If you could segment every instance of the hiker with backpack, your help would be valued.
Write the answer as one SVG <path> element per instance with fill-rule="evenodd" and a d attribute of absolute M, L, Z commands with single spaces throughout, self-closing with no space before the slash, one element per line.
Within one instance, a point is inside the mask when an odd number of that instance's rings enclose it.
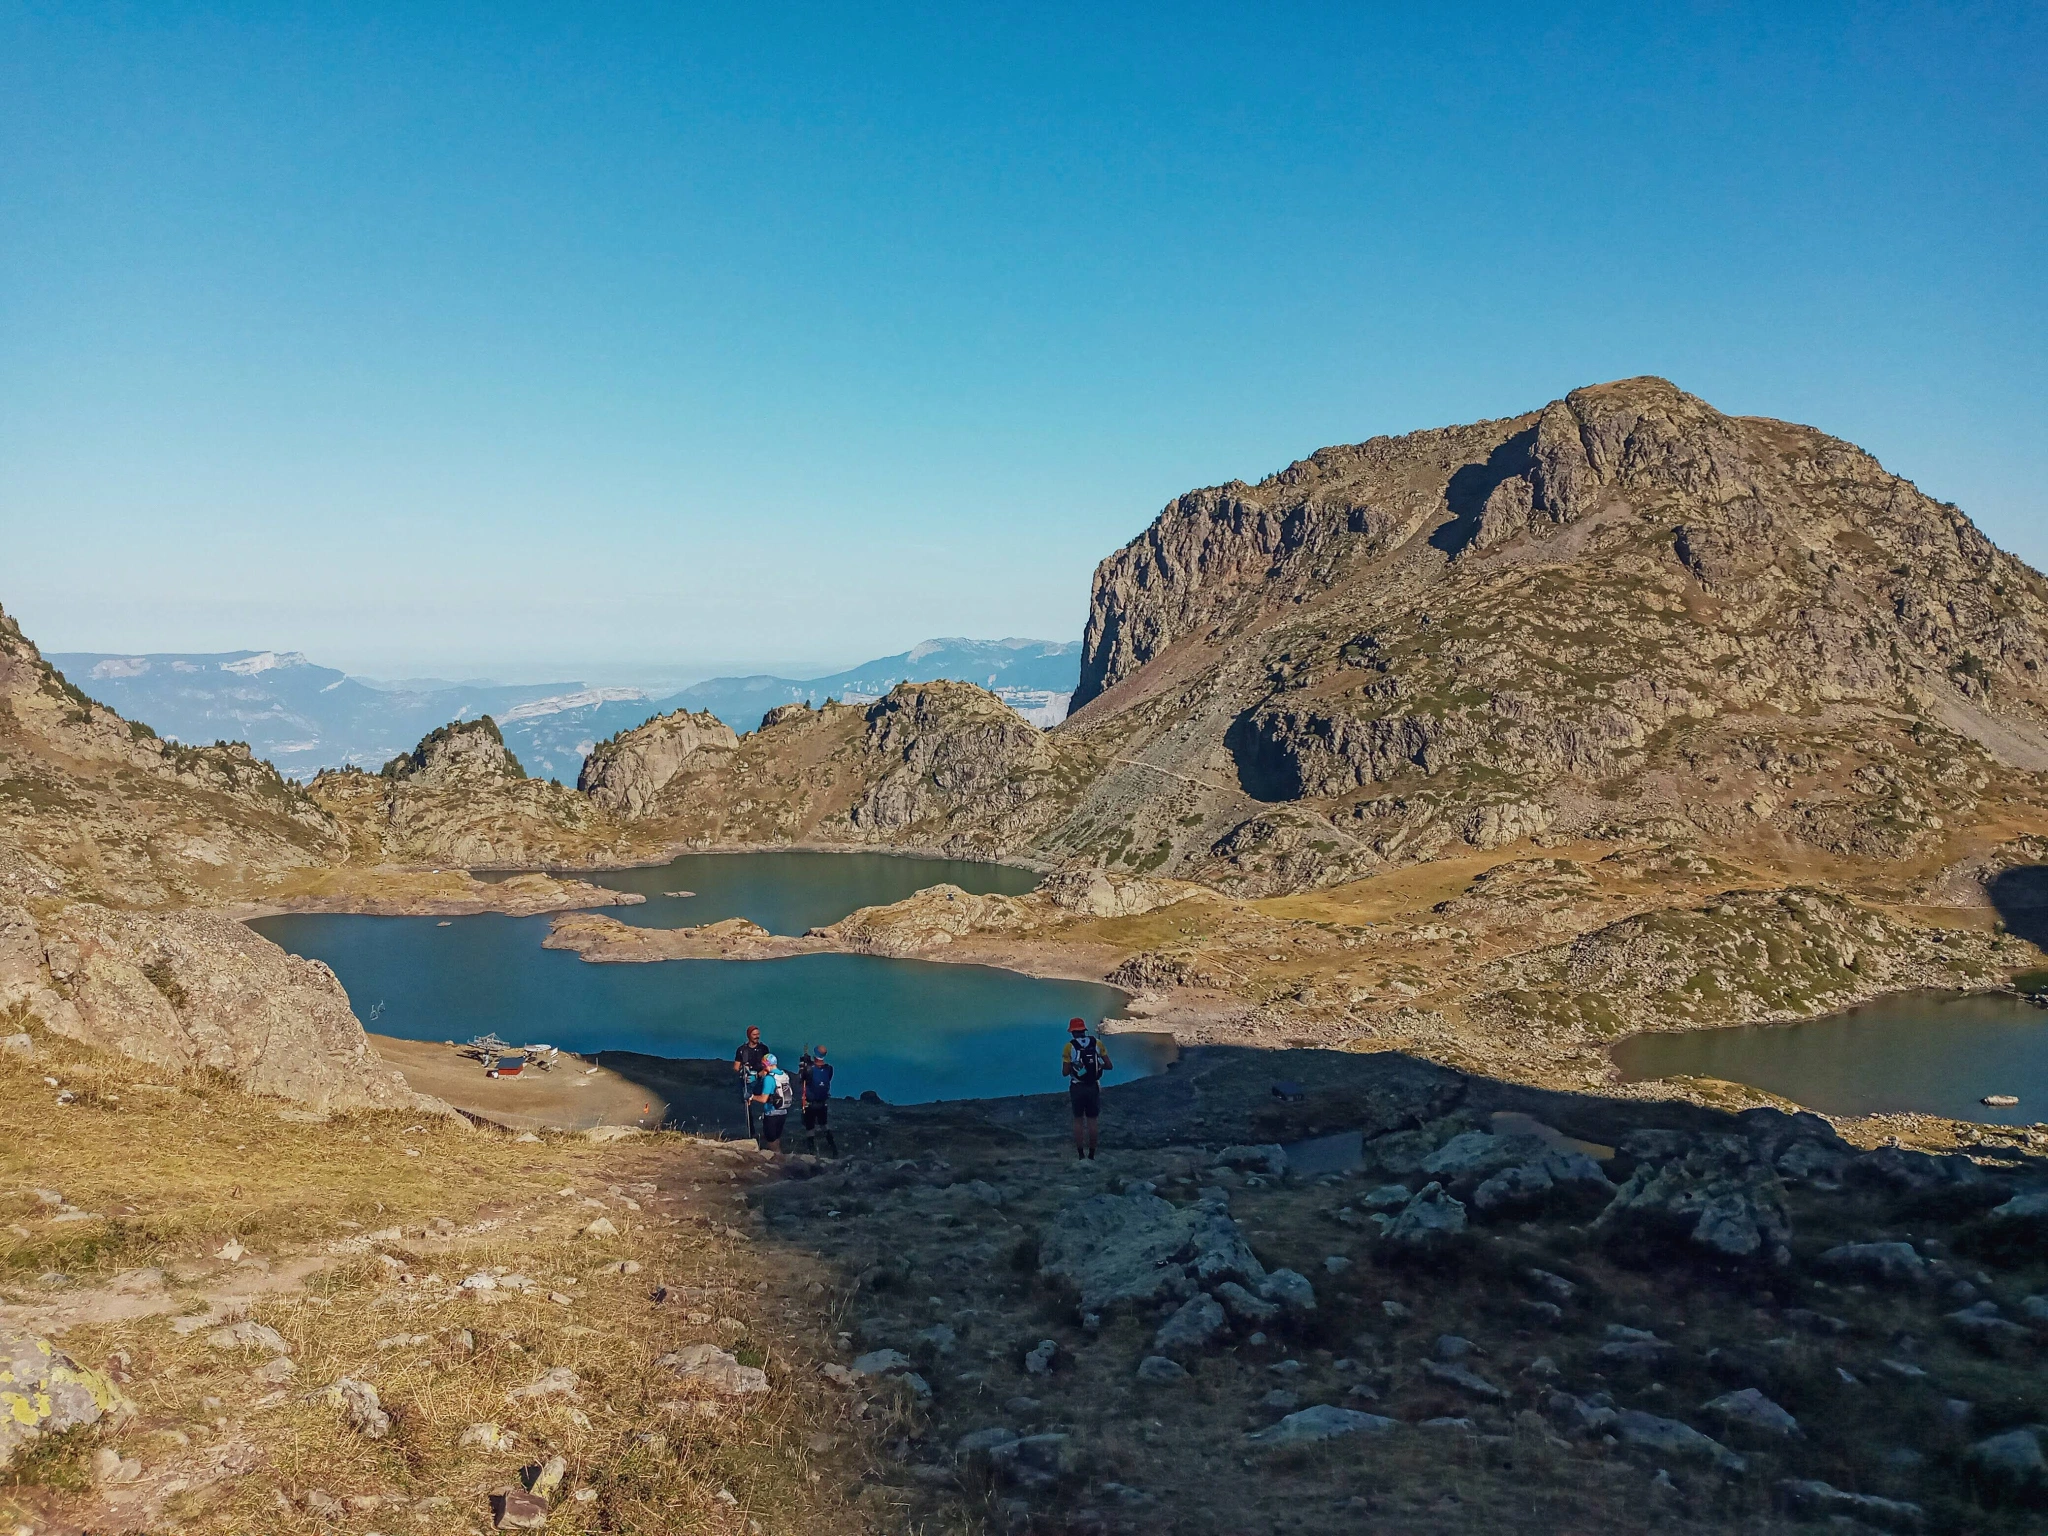
<path fill-rule="evenodd" d="M 799 1075 L 802 1121 L 809 1152 L 815 1155 L 817 1148 L 817 1133 L 823 1132 L 832 1157 L 837 1158 L 839 1154 L 834 1134 L 829 1127 L 829 1103 L 833 1069 L 826 1059 L 827 1049 L 820 1043 L 804 1058 Z"/>
<path fill-rule="evenodd" d="M 763 1150 L 780 1154 L 785 1121 L 795 1095 L 789 1074 L 780 1070 L 774 1054 L 765 1054 L 762 1059 L 757 1091 L 752 1101 L 760 1107 L 760 1144 Z"/>
<path fill-rule="evenodd" d="M 744 1042 L 734 1052 L 733 1070 L 740 1079 L 749 1136 L 756 1140 L 758 1146 L 762 1145 L 756 1108 L 760 1077 L 764 1061 L 769 1053 L 762 1042 L 759 1026 L 748 1026 Z"/>
<path fill-rule="evenodd" d="M 1099 1136 L 1100 1078 L 1114 1067 L 1099 1039 L 1089 1033 L 1083 1019 L 1073 1018 L 1069 1026 L 1069 1038 L 1062 1055 L 1062 1075 L 1069 1079 L 1069 1091 L 1077 1158 L 1094 1160 Z"/>

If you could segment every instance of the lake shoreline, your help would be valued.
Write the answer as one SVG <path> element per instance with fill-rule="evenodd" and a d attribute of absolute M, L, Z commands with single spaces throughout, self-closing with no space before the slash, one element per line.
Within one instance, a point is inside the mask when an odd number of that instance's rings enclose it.
<path fill-rule="evenodd" d="M 1688 1031 L 1642 1031 L 1611 1043 L 1606 1055 L 1620 1087 L 1727 1083 L 1839 1118 L 1926 1114 L 1992 1128 L 2041 1127 L 2048 1104 L 2048 1012 L 2016 988 L 1898 989 L 1819 1016 Z M 1987 1097 L 2015 1095 L 2014 1104 L 1986 1104 Z"/>

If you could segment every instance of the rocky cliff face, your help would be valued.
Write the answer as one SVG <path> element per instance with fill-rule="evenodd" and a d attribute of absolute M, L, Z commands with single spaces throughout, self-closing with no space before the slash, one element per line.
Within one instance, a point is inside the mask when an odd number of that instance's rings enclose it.
<path fill-rule="evenodd" d="M 903 684 L 873 705 L 786 706 L 767 712 L 760 729 L 723 746 L 714 740 L 675 755 L 661 748 L 675 770 L 636 803 L 637 833 L 693 844 L 825 841 L 938 849 L 965 856 L 985 856 L 1022 850 L 1071 803 L 1088 771 L 1086 753 L 1064 749 L 984 690 L 962 683 Z"/>
<path fill-rule="evenodd" d="M 1805 426 L 1725 416 L 1660 379 L 1585 388 L 1528 416 L 1324 450 L 1254 487 L 1238 483 L 1185 495 L 1096 572 L 1076 718 L 1059 733 L 1107 743 L 1118 760 L 1047 850 L 1193 875 L 1250 893 L 1324 884 L 1445 850 L 1670 819 L 1712 838 L 1787 841 L 1855 859 L 1930 856 L 1996 792 L 2033 790 L 2048 757 L 2048 590 L 2037 573 L 1994 547 L 1957 508 L 1934 501 L 1857 449 Z"/>
<path fill-rule="evenodd" d="M 620 816 L 635 817 L 645 814 L 662 790 L 701 753 L 730 753 L 738 747 L 738 737 L 731 727 L 708 712 L 677 711 L 656 718 L 597 745 L 585 758 L 577 788 L 595 803 Z M 784 709 L 769 712 L 781 716 Z"/>

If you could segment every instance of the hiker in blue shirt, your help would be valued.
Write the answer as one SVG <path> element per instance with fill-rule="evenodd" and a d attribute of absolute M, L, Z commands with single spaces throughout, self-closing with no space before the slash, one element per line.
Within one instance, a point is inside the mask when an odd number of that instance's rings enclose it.
<path fill-rule="evenodd" d="M 829 1126 L 829 1106 L 833 1069 L 826 1059 L 826 1047 L 820 1044 L 809 1053 L 799 1075 L 802 1121 L 809 1151 L 815 1155 L 817 1148 L 817 1133 L 823 1132 L 832 1158 L 839 1157 L 836 1139 Z"/>
<path fill-rule="evenodd" d="M 761 1108 L 760 1143 L 762 1149 L 779 1155 L 786 1117 L 795 1096 L 789 1073 L 780 1070 L 774 1055 L 766 1053 L 761 1060 L 761 1071 L 751 1100 Z"/>

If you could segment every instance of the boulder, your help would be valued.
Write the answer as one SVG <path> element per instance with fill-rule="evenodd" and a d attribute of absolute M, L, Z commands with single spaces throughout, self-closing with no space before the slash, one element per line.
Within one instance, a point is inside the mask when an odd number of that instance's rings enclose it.
<path fill-rule="evenodd" d="M 1261 1328 L 1273 1322 L 1279 1317 L 1281 1309 L 1276 1302 L 1255 1296 L 1236 1283 L 1227 1281 L 1217 1286 L 1213 1293 L 1233 1320 L 1254 1328 Z"/>
<path fill-rule="evenodd" d="M 2048 1491 L 2048 1457 L 2044 1457 L 2044 1441 L 2048 1441 L 2048 1426 L 2028 1425 L 1980 1440 L 1971 1446 L 1966 1455 L 1968 1465 L 1988 1482 L 2004 1492 L 2030 1494 Z"/>
<path fill-rule="evenodd" d="M 1042 1491 L 1056 1486 L 1060 1478 L 1079 1470 L 1080 1456 L 1064 1433 L 1042 1433 L 1014 1439 L 992 1446 L 988 1453 L 991 1466 L 1001 1480 L 1017 1486 Z"/>
<path fill-rule="evenodd" d="M 248 1320 L 243 1320 L 217 1330 L 208 1336 L 207 1343 L 211 1348 L 226 1351 L 260 1350 L 273 1355 L 285 1355 L 289 1353 L 289 1346 L 282 1336 L 273 1328 Z"/>
<path fill-rule="evenodd" d="M 325 1397 L 328 1407 L 340 1413 L 352 1429 L 367 1439 L 381 1439 L 389 1434 L 392 1423 L 388 1414 L 383 1408 L 374 1385 L 344 1376 L 328 1388 Z"/>
<path fill-rule="evenodd" d="M 1189 1299 L 1164 1322 L 1155 1333 L 1153 1349 L 1156 1354 L 1169 1356 L 1198 1353 L 1226 1336 L 1228 1325 L 1222 1306 L 1211 1296 L 1198 1295 Z"/>
<path fill-rule="evenodd" d="M 1779 1151 L 1773 1160 L 1773 1165 L 1783 1177 L 1812 1184 L 1835 1185 L 1840 1183 L 1853 1160 L 1853 1154 L 1845 1148 L 1825 1145 L 1813 1140 L 1799 1139 Z"/>
<path fill-rule="evenodd" d="M 1151 1385 L 1163 1385 L 1185 1380 L 1188 1373 L 1179 1363 L 1163 1355 L 1149 1355 L 1141 1361 L 1134 1375 L 1139 1382 Z"/>
<path fill-rule="evenodd" d="M 2031 1331 L 2000 1316 L 1997 1304 L 1987 1299 L 1945 1315 L 1944 1322 L 1953 1331 L 1986 1348 L 1994 1349 L 2029 1338 Z"/>
<path fill-rule="evenodd" d="M 1638 1410 L 1624 1409 L 1617 1414 L 1614 1429 L 1622 1444 L 1658 1455 L 1668 1455 L 1707 1462 L 1726 1473 L 1740 1473 L 1746 1469 L 1746 1461 L 1716 1440 L 1678 1421 L 1649 1414 Z"/>
<path fill-rule="evenodd" d="M 538 1399 L 557 1395 L 576 1396 L 582 1381 L 575 1371 L 566 1367 L 553 1367 L 534 1380 L 520 1387 L 509 1390 L 506 1395 L 508 1402 Z"/>
<path fill-rule="evenodd" d="M 701 1388 L 714 1395 L 730 1399 L 744 1399 L 766 1394 L 771 1388 L 763 1369 L 740 1364 L 735 1356 L 709 1343 L 697 1343 L 658 1358 L 655 1364 L 670 1371 L 684 1383 Z"/>
<path fill-rule="evenodd" d="M 993 1426 L 962 1435 L 956 1440 L 954 1450 L 956 1457 L 965 1458 L 977 1455 L 987 1455 L 998 1447 L 1012 1443 L 1020 1438 L 1016 1431 L 1007 1426 Z"/>
<path fill-rule="evenodd" d="M 1271 1271 L 1260 1284 L 1258 1293 L 1261 1298 L 1278 1306 L 1290 1319 L 1299 1320 L 1313 1314 L 1316 1309 L 1316 1298 L 1311 1283 L 1296 1271 L 1284 1268 Z"/>
<path fill-rule="evenodd" d="M 1910 1243 L 1890 1241 L 1838 1245 L 1823 1252 L 1816 1261 L 1821 1269 L 1837 1274 L 1890 1285 L 1917 1284 L 1929 1278 L 1927 1263 Z"/>
<path fill-rule="evenodd" d="M 1986 1214 L 1986 1221 L 1995 1228 L 2004 1227 L 2010 1228 L 2025 1227 L 2048 1230 L 2048 1191 L 2038 1191 L 2017 1196 L 1994 1207 Z"/>
<path fill-rule="evenodd" d="M 1919 1504 L 1840 1490 L 1821 1480 L 1787 1479 L 1775 1485 L 1776 1502 L 1785 1513 L 1804 1520 L 1845 1519 L 1882 1530 L 1905 1533 L 1918 1531 L 1925 1525 L 1925 1512 Z"/>
<path fill-rule="evenodd" d="M 1873 1184 L 1901 1194 L 1925 1194 L 1936 1191 L 1963 1192 L 1996 1190 L 1975 1162 L 1963 1154 L 1939 1156 L 1897 1147 L 1885 1147 L 1857 1155 L 1848 1167 L 1848 1176 L 1861 1183 Z"/>
<path fill-rule="evenodd" d="M 1152 1193 L 1135 1191 L 1122 1195 L 1097 1195 L 1061 1208 L 1045 1223 L 1039 1238 L 1040 1278 L 1077 1294 L 1081 1311 L 1102 1314 L 1120 1307 L 1134 1309 L 1187 1299 L 1199 1288 L 1232 1282 L 1255 1287 L 1267 1273 L 1245 1242 L 1239 1227 L 1219 1204 L 1208 1201 L 1179 1208 Z"/>
<path fill-rule="evenodd" d="M 1276 1178 L 1282 1177 L 1287 1171 L 1287 1160 L 1284 1148 L 1277 1143 L 1269 1144 L 1229 1146 L 1217 1153 L 1213 1161 L 1216 1165 L 1263 1174 Z"/>
<path fill-rule="evenodd" d="M 1247 1435 L 1249 1443 L 1267 1447 L 1276 1447 L 1320 1441 L 1357 1433 L 1385 1433 L 1398 1427 L 1398 1421 L 1379 1415 L 1327 1405 L 1317 1405 L 1289 1414 L 1269 1428 Z"/>
<path fill-rule="evenodd" d="M 1387 1227 L 1383 1237 L 1387 1242 L 1408 1247 L 1426 1247 L 1446 1240 L 1465 1231 L 1467 1224 L 1466 1208 L 1461 1202 L 1447 1194 L 1439 1183 L 1430 1182 L 1415 1194 Z"/>
<path fill-rule="evenodd" d="M 1238 1226 L 1226 1212 L 1211 1205 L 1199 1205 L 1188 1214 L 1189 1242 L 1188 1273 L 1196 1284 L 1205 1287 L 1227 1281 L 1257 1286 L 1267 1277 L 1265 1269 L 1246 1243 Z"/>
<path fill-rule="evenodd" d="M 1702 1405 L 1701 1412 L 1730 1424 L 1775 1436 L 1795 1436 L 1801 1433 L 1796 1418 L 1756 1388 L 1750 1387 L 1721 1395 Z"/>
<path fill-rule="evenodd" d="M 1120 1195 L 1101 1194 L 1058 1209 L 1041 1229 L 1039 1238 L 1040 1278 L 1077 1293 L 1081 1309 L 1101 1313 L 1119 1307 L 1138 1308 L 1188 1298 L 1194 1288 L 1182 1265 L 1174 1262 L 1189 1247 L 1189 1214 L 1154 1194 Z"/>
<path fill-rule="evenodd" d="M 1544 1143 L 1529 1137 L 1504 1137 L 1481 1131 L 1468 1131 L 1455 1136 L 1421 1160 L 1420 1170 L 1434 1178 L 1448 1182 L 1480 1176 L 1523 1160 L 1526 1154 L 1540 1151 Z"/>
<path fill-rule="evenodd" d="M 1617 1412 L 1607 1403 L 1583 1399 L 1566 1392 L 1554 1390 L 1544 1394 L 1541 1410 L 1571 1438 L 1587 1438 L 1605 1432 L 1614 1426 L 1618 1418 Z"/>
<path fill-rule="evenodd" d="M 1704 1137 L 1681 1158 L 1658 1165 L 1639 1165 L 1594 1224 L 1611 1239 L 1637 1241 L 1646 1238 L 1683 1242 L 1700 1255 L 1719 1261 L 1788 1263 L 1791 1225 L 1778 1175 L 1758 1160 L 1749 1144 L 1738 1137 Z"/>
<path fill-rule="evenodd" d="M 1422 1371 L 1427 1378 L 1467 1396 L 1490 1402 L 1504 1401 L 1507 1394 L 1500 1388 L 1467 1367 L 1457 1364 L 1431 1360 L 1422 1362 Z"/>
<path fill-rule="evenodd" d="M 105 1375 L 84 1367 L 47 1340 L 0 1321 L 0 1468 L 8 1464 L 23 1445 L 44 1435 L 52 1435 L 94 1424 L 124 1404 L 115 1386 Z"/>
<path fill-rule="evenodd" d="M 1672 1356 L 1676 1347 L 1651 1332 L 1618 1324 L 1608 1324 L 1603 1332 L 1605 1340 L 1596 1352 L 1598 1358 L 1610 1364 L 1653 1368 L 1660 1365 Z"/>

